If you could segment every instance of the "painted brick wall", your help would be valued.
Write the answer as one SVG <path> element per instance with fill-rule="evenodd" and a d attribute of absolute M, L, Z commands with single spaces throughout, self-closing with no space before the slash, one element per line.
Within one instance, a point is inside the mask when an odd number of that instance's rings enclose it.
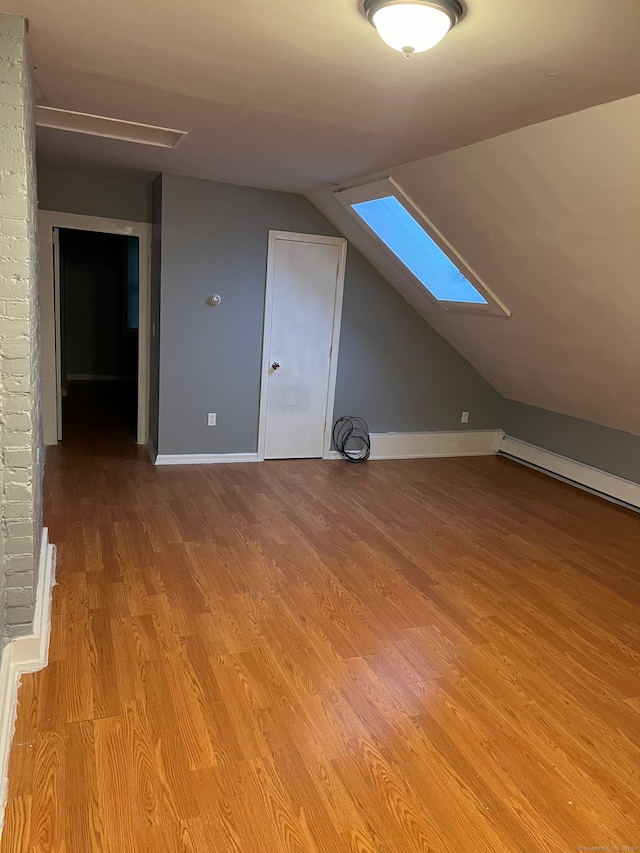
<path fill-rule="evenodd" d="M 38 283 L 37 200 L 35 165 L 35 83 L 25 20 L 21 17 L 0 13 L 0 451 L 0 477 L 2 488 L 0 499 L 0 520 L 2 539 L 0 581 L 0 635 L 4 639 L 31 632 L 42 526 L 42 481 L 44 462 L 41 421 Z"/>

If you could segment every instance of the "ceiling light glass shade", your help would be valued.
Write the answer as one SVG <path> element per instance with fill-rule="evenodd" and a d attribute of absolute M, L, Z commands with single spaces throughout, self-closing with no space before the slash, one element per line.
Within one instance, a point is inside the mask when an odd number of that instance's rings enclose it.
<path fill-rule="evenodd" d="M 383 41 L 391 47 L 408 55 L 425 51 L 437 45 L 458 21 L 462 13 L 462 8 L 456 0 L 436 0 L 432 3 L 420 0 L 365 0 L 365 13 L 370 21 L 376 28 Z"/>

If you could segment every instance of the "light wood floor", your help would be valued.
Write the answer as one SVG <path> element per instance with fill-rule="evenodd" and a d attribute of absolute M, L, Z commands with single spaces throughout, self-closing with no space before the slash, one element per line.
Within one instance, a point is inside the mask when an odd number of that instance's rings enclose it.
<path fill-rule="evenodd" d="M 525 853 L 575 851 L 580 847 L 640 845 L 640 517 L 510 462 L 495 458 L 382 462 L 359 465 L 311 460 L 245 465 L 155 469 L 119 436 L 110 442 L 89 430 L 49 453 L 46 521 L 59 556 L 49 667 L 23 679 L 1 853 L 134 853 L 339 853 Z"/>

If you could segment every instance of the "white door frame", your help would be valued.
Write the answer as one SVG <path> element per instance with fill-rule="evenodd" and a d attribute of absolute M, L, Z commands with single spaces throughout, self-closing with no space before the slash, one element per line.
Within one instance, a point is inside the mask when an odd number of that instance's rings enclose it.
<path fill-rule="evenodd" d="M 334 245 L 339 247 L 339 256 L 337 269 L 329 368 L 329 378 L 325 410 L 323 458 L 330 458 L 332 432 L 330 420 L 333 413 L 342 310 L 347 248 L 347 240 L 344 238 L 280 231 L 269 230 L 269 236 L 265 299 L 261 383 L 258 434 L 258 461 L 264 461 L 266 440 L 268 383 L 271 342 L 271 334 L 275 272 L 276 244 L 278 240 Z"/>
<path fill-rule="evenodd" d="M 54 228 L 60 228 L 137 237 L 139 241 L 139 299 L 137 444 L 146 444 L 148 437 L 149 402 L 150 342 L 150 273 L 151 225 L 146 223 L 82 215 L 54 211 L 40 210 L 39 214 L 40 270 L 40 314 L 42 354 L 43 431 L 45 444 L 56 444 L 61 434 L 61 426 L 57 403 L 60 391 L 60 346 L 60 300 L 56 290 L 59 285 L 59 278 L 55 273 L 54 263 L 59 263 L 59 257 L 54 259 Z"/>

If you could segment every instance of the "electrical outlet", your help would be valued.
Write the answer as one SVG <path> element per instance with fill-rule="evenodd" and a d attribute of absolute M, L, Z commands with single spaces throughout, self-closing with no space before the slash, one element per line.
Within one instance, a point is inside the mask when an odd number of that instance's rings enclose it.
<path fill-rule="evenodd" d="M 469 419 L 469 412 L 462 412 L 461 419 L 461 423 L 468 423 Z"/>
<path fill-rule="evenodd" d="M 209 427 L 213 427 L 217 425 L 216 424 L 217 417 L 216 413 L 208 413 L 207 420 L 207 424 Z"/>

